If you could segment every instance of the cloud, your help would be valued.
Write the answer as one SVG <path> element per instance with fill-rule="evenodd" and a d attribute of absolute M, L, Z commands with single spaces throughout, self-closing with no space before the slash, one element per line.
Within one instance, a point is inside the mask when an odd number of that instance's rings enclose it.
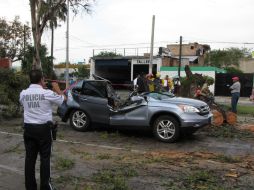
<path fill-rule="evenodd" d="M 90 15 L 83 14 L 79 15 L 75 18 L 71 14 L 70 21 L 70 61 L 81 61 L 85 58 L 88 60 L 92 55 L 94 49 L 104 48 L 145 47 L 149 47 L 151 35 L 152 19 L 152 15 L 156 15 L 155 22 L 155 46 L 164 46 L 168 43 L 178 42 L 180 35 L 183 36 L 184 43 L 193 42 L 209 42 L 212 48 L 220 48 L 234 46 L 245 46 L 244 42 L 253 42 L 254 27 L 252 23 L 252 18 L 254 18 L 254 0 L 248 0 L 179 0 L 97 0 L 93 8 L 94 12 Z M 21 16 L 23 20 L 30 21 L 30 12 L 29 5 L 27 0 L 11 1 L 6 1 L 0 0 L 1 5 L 0 10 L 3 15 L 14 17 L 15 13 Z M 63 23 L 61 28 L 57 29 L 55 35 L 55 52 L 56 62 L 65 61 L 66 53 L 66 25 Z M 46 31 L 43 37 L 43 41 L 50 47 L 50 33 Z M 9 7 L 13 7 L 14 11 L 4 10 Z M 225 42 L 238 42 L 234 44 Z M 253 47 L 253 44 L 247 47 Z"/>

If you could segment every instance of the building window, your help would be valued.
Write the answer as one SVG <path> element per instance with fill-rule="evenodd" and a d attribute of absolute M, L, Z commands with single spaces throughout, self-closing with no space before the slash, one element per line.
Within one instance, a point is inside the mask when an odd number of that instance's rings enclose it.
<path fill-rule="evenodd" d="M 190 49 L 194 49 L 194 46 L 191 46 Z"/>

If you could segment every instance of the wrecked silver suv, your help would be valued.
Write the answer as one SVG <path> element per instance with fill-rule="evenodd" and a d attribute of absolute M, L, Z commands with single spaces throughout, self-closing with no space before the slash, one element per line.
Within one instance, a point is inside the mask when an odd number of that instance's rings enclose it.
<path fill-rule="evenodd" d="M 69 118 L 70 124 L 76 131 L 86 131 L 91 127 L 92 123 L 102 123 L 110 126 L 127 127 L 133 127 L 137 129 L 142 127 L 151 128 L 156 138 L 164 142 L 175 142 L 179 137 L 182 131 L 190 134 L 194 133 L 197 129 L 210 124 L 212 116 L 209 107 L 205 102 L 187 98 L 176 97 L 172 94 L 151 92 L 152 93 L 144 93 L 140 95 L 131 97 L 126 100 L 121 100 L 112 87 L 109 81 L 103 80 L 83 80 L 78 82 L 66 91 L 68 98 L 68 100 L 58 108 L 58 114 L 65 123 Z"/>

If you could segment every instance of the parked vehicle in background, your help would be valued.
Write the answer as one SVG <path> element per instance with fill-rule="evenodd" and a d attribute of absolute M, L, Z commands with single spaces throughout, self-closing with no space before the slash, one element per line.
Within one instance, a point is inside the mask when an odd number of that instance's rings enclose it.
<path fill-rule="evenodd" d="M 210 124 L 212 116 L 209 107 L 205 102 L 187 98 L 176 97 L 172 94 L 167 93 L 149 92 L 133 96 L 124 101 L 117 95 L 110 82 L 106 80 L 81 80 L 74 85 L 65 92 L 68 97 L 68 100 L 58 108 L 58 114 L 64 122 L 70 121 L 70 125 L 77 131 L 86 131 L 91 127 L 93 123 L 101 123 L 110 126 L 115 126 L 120 128 L 125 127 L 140 129 L 144 127 L 152 129 L 154 136 L 161 141 L 166 142 L 176 142 L 182 132 L 186 132 L 187 134 L 191 134 L 202 127 Z"/>

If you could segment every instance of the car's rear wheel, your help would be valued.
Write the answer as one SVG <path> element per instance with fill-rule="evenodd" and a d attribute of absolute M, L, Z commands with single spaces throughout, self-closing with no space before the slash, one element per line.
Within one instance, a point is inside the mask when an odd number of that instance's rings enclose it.
<path fill-rule="evenodd" d="M 163 142 L 175 142 L 179 137 L 180 131 L 179 124 L 175 118 L 171 116 L 163 115 L 165 116 L 162 116 L 158 117 L 154 123 L 153 130 L 154 136 L 159 140 Z"/>
<path fill-rule="evenodd" d="M 76 110 L 72 111 L 72 112 L 70 116 L 70 124 L 72 127 L 73 128 L 78 131 L 87 131 L 89 129 L 90 125 L 90 120 L 88 116 L 84 111 L 80 110 Z"/>

